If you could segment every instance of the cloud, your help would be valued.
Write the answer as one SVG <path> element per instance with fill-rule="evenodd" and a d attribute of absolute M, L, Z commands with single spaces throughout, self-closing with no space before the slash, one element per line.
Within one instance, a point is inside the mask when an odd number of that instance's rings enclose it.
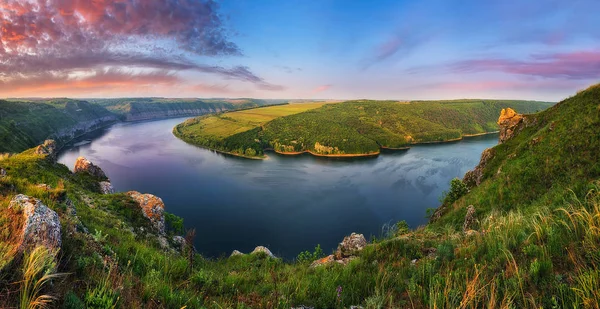
<path fill-rule="evenodd" d="M 333 86 L 329 84 L 325 85 L 322 85 L 315 88 L 312 92 L 315 93 L 320 93 L 328 90 Z"/>
<path fill-rule="evenodd" d="M 20 81 L 35 84 L 45 81 L 51 82 L 58 77 L 59 83 L 69 80 L 73 82 L 82 81 L 63 78 L 78 73 L 94 74 L 98 79 L 101 75 L 96 72 L 111 73 L 110 68 L 151 70 L 173 78 L 177 72 L 185 70 L 217 75 L 225 79 L 233 79 L 251 83 L 260 89 L 273 91 L 282 90 L 282 86 L 270 84 L 244 66 L 225 67 L 217 65 L 201 64 L 191 60 L 189 56 L 211 56 L 242 55 L 241 51 L 236 44 L 230 41 L 218 10 L 218 5 L 212 0 L 93 0 L 3 0 L 0 4 L 0 80 L 4 85 Z"/>
<path fill-rule="evenodd" d="M 582 85 L 576 82 L 569 82 L 554 80 L 529 80 L 515 81 L 493 80 L 483 80 L 481 81 L 472 81 L 450 82 L 446 82 L 427 84 L 419 86 L 419 88 L 434 90 L 450 90 L 468 93 L 469 92 L 493 91 L 516 90 L 541 90 L 550 89 L 571 90 Z"/>
<path fill-rule="evenodd" d="M 460 61 L 450 65 L 450 70 L 456 73 L 467 73 L 487 71 L 491 71 L 502 72 L 510 74 L 525 75 L 549 78 L 558 78 L 579 80 L 596 79 L 600 77 L 600 51 L 578 51 L 580 52 L 544 54 L 532 55 L 528 60 L 516 60 L 500 58 L 479 59 Z"/>
<path fill-rule="evenodd" d="M 133 91 L 137 89 L 154 87 L 159 86 L 172 86 L 180 83 L 181 79 L 174 74 L 164 71 L 159 71 L 147 73 L 138 73 L 128 72 L 117 69 L 111 69 L 109 70 L 99 70 L 84 76 L 70 76 L 66 74 L 60 74 L 44 73 L 34 77 L 18 78 L 14 78 L 0 82 L 0 90 L 4 94 L 8 94 L 18 96 L 30 96 L 32 93 L 50 95 L 62 92 L 66 90 L 74 94 L 102 90 L 112 90 Z"/>

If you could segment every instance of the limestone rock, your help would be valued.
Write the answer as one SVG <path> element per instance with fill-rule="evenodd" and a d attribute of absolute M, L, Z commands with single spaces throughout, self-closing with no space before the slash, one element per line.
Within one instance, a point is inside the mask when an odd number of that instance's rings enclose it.
<path fill-rule="evenodd" d="M 153 227 L 161 234 L 165 234 L 165 230 L 164 203 L 161 198 L 158 197 L 151 194 L 142 194 L 136 191 L 130 191 L 126 193 L 134 200 L 135 200 L 142 210 L 143 215 L 151 221 Z"/>
<path fill-rule="evenodd" d="M 4 168 L 0 168 L 0 178 L 6 177 L 7 175 L 7 173 L 5 169 Z"/>
<path fill-rule="evenodd" d="M 181 236 L 174 236 L 172 239 L 173 241 L 176 245 L 178 247 L 181 249 L 183 249 L 186 243 L 185 238 Z"/>
<path fill-rule="evenodd" d="M 245 254 L 237 250 L 233 250 L 233 251 L 230 256 L 230 257 L 235 256 L 240 256 L 245 255 Z"/>
<path fill-rule="evenodd" d="M 352 233 L 350 236 L 346 236 L 343 240 L 338 246 L 335 256 L 336 260 L 340 260 L 344 258 L 356 255 L 360 251 L 368 244 L 363 234 Z"/>
<path fill-rule="evenodd" d="M 54 161 L 56 158 L 57 145 L 55 141 L 50 139 L 49 140 L 45 140 L 44 143 L 38 146 L 35 151 L 35 154 L 40 155 L 46 156 L 49 159 Z"/>
<path fill-rule="evenodd" d="M 74 172 L 77 173 L 86 172 L 93 176 L 104 180 L 108 179 L 106 175 L 103 170 L 99 167 L 95 165 L 85 158 L 83 157 L 78 157 L 75 163 Z"/>
<path fill-rule="evenodd" d="M 36 246 L 42 245 L 51 250 L 55 250 L 61 247 L 61 226 L 57 213 L 46 206 L 40 200 L 21 194 L 19 194 L 11 200 L 9 207 L 18 211 L 22 212 L 25 220 L 22 231 L 22 240 L 18 250 L 23 250 L 27 248 L 32 248 Z"/>
<path fill-rule="evenodd" d="M 494 157 L 495 152 L 493 148 L 488 148 L 483 151 L 481 157 L 479 164 L 472 171 L 468 171 L 463 178 L 463 182 L 470 188 L 477 186 L 482 182 L 483 178 L 483 171 L 487 165 L 490 160 Z"/>
<path fill-rule="evenodd" d="M 267 248 L 263 246 L 258 246 L 250 253 L 253 254 L 264 253 L 268 256 L 272 258 L 276 258 L 275 257 L 268 248 Z"/>
<path fill-rule="evenodd" d="M 329 255 L 329 256 L 316 260 L 310 265 L 311 268 L 320 267 L 318 266 L 328 265 L 336 261 L 334 255 Z"/>
<path fill-rule="evenodd" d="M 100 189 L 103 194 L 110 194 L 114 193 L 114 189 L 112 185 L 109 181 L 102 181 L 100 182 L 99 183 Z"/>
<path fill-rule="evenodd" d="M 500 127 L 500 138 L 499 142 L 502 143 L 508 140 L 514 136 L 522 127 L 521 125 L 524 119 L 523 115 L 516 113 L 512 108 L 502 109 L 500 116 L 497 123 Z"/>
<path fill-rule="evenodd" d="M 477 220 L 475 216 L 476 212 L 474 207 L 473 205 L 469 205 L 467 209 L 467 213 L 466 213 L 464 222 L 463 227 L 463 232 L 474 229 L 473 228 L 473 227 Z"/>

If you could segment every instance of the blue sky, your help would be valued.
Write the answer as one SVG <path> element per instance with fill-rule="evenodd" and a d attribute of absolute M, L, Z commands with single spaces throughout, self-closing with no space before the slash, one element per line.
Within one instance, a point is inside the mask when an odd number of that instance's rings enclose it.
<path fill-rule="evenodd" d="M 342 99 L 399 99 L 510 98 L 558 101 L 600 80 L 600 1 L 472 1 L 448 1 L 434 0 L 412 1 L 274 1 L 123 0 L 121 4 L 103 0 L 88 4 L 72 0 L 27 1 L 8 0 L 1 5 L 0 90 L 5 96 L 116 97 L 121 96 L 208 97 L 307 98 Z"/>

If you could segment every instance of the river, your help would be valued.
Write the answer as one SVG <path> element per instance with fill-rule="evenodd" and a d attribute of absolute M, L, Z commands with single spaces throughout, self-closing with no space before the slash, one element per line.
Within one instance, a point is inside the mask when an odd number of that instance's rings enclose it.
<path fill-rule="evenodd" d="M 412 146 L 409 150 L 386 152 L 375 158 L 338 159 L 315 157 L 310 155 L 286 156 L 270 153 L 267 160 L 252 160 L 223 155 L 187 144 L 172 135 L 172 128 L 186 118 L 179 118 L 146 122 L 120 123 L 81 137 L 65 147 L 59 156 L 59 162 L 72 168 L 77 157 L 82 155 L 101 167 L 110 178 L 116 191 L 134 190 L 159 196 L 166 203 L 166 211 L 182 217 L 187 228 L 196 228 L 196 247 L 201 254 L 210 257 L 229 255 L 233 249 L 248 252 L 258 245 L 267 246 L 274 254 L 289 259 L 294 258 L 299 252 L 312 249 L 319 243 L 327 254 L 334 249 L 344 236 L 352 232 L 363 233 L 368 239 L 371 235 L 380 236 L 383 224 L 406 220 L 412 228 L 426 223 L 426 209 L 439 206 L 439 199 L 453 177 L 461 177 L 478 163 L 482 151 L 497 144 L 498 134 L 467 138 L 456 142 Z"/>

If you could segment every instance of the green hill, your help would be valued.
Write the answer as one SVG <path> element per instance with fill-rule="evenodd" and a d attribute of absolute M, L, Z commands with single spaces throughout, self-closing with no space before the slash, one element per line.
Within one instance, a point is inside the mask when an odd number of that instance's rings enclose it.
<path fill-rule="evenodd" d="M 367 155 L 378 154 L 381 148 L 403 148 L 417 143 L 440 142 L 459 139 L 465 136 L 497 131 L 498 127 L 496 123 L 497 116 L 502 108 L 511 107 L 525 114 L 543 110 L 554 103 L 526 101 L 463 100 L 449 101 L 424 101 L 408 102 L 360 100 L 326 105 L 320 108 L 275 119 L 265 124 L 260 128 L 225 137 L 215 136 L 211 138 L 199 124 L 203 120 L 181 124 L 175 130 L 176 135 L 193 144 L 232 153 L 239 152 L 238 149 L 252 149 L 256 156 L 262 156 L 263 150 L 269 148 L 281 153 L 290 153 L 309 152 L 316 155 Z"/>
<path fill-rule="evenodd" d="M 357 305 L 367 308 L 598 308 L 600 304 L 600 142 L 600 86 L 594 86 L 540 113 L 514 118 L 514 127 L 502 126 L 504 142 L 485 152 L 480 165 L 462 181 L 456 179 L 430 224 L 410 232 L 402 222 L 387 228 L 383 238 L 374 240 L 352 258 L 342 261 L 323 260 L 321 266 L 311 267 L 311 262 L 324 254 L 318 249 L 300 254 L 296 261 L 283 261 L 261 253 L 209 259 L 173 245 L 165 250 L 142 212 L 126 194 L 100 194 L 96 179 L 85 173 L 72 174 L 67 167 L 52 162 L 31 150 L 13 156 L 0 158 L 0 194 L 0 307 L 23 307 L 38 295 L 53 296 L 52 305 L 64 308 L 295 308 L 302 306 L 318 308 L 348 308 Z M 62 230 L 62 247 L 59 255 L 34 250 L 22 255 L 16 249 L 18 236 L 23 224 L 21 214 L 8 204 L 18 193 L 36 197 L 58 213 Z M 165 238 L 182 233 L 181 219 L 167 214 Z M 37 290 L 23 289 L 42 280 L 46 283 Z"/>
<path fill-rule="evenodd" d="M 56 139 L 60 144 L 89 131 L 108 125 L 117 121 L 117 117 L 103 107 L 83 101 L 67 99 L 52 99 L 26 102 L 18 101 L 6 101 L 0 100 L 0 152 L 19 152 L 39 144 L 48 138 Z"/>

